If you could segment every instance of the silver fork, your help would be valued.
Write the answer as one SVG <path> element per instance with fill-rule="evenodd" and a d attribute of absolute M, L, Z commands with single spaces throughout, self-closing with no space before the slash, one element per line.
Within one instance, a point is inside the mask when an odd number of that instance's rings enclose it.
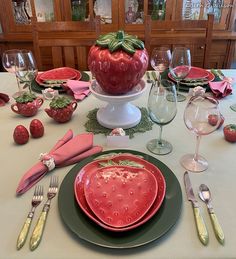
<path fill-rule="evenodd" d="M 26 220 L 22 228 L 17 240 L 17 248 L 18 250 L 22 248 L 25 243 L 31 224 L 34 214 L 36 207 L 40 204 L 43 199 L 43 188 L 41 185 L 37 185 L 35 188 L 33 196 L 31 203 L 32 207 L 30 212 L 29 212 Z"/>
<path fill-rule="evenodd" d="M 32 251 L 37 248 L 41 240 L 47 217 L 50 208 L 51 200 L 56 196 L 58 189 L 58 177 L 56 176 L 52 176 L 50 180 L 50 183 L 47 195 L 47 200 L 45 204 L 35 227 L 32 234 L 30 241 L 30 248 Z"/>

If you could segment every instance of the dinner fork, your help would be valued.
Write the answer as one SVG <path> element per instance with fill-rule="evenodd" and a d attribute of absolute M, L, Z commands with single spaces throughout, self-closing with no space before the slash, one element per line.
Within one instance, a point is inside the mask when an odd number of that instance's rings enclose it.
<path fill-rule="evenodd" d="M 47 195 L 47 200 L 45 204 L 35 227 L 32 234 L 30 241 L 30 248 L 32 251 L 37 248 L 41 240 L 47 217 L 50 208 L 51 200 L 56 196 L 58 189 L 58 177 L 56 176 L 51 176 L 49 187 Z"/>
<path fill-rule="evenodd" d="M 22 228 L 17 240 L 17 248 L 18 250 L 22 248 L 25 243 L 27 237 L 31 224 L 34 214 L 36 207 L 40 204 L 43 199 L 43 188 L 41 185 L 37 185 L 35 188 L 33 196 L 31 203 L 32 207 Z"/>

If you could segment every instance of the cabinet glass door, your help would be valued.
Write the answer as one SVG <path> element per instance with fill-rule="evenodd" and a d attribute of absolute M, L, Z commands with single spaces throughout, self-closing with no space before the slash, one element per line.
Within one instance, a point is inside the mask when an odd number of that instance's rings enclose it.
<path fill-rule="evenodd" d="M 112 0 L 95 0 L 97 1 L 93 1 L 94 14 L 97 15 L 99 15 L 101 18 L 101 23 L 104 24 L 111 24 L 112 22 Z M 118 10 L 117 11 L 118 13 Z"/>
<path fill-rule="evenodd" d="M 71 0 L 71 6 L 72 20 L 75 21 L 85 21 L 89 19 L 89 13 L 88 2 L 85 0 Z"/>
<path fill-rule="evenodd" d="M 214 14 L 214 28 L 217 29 L 225 29 L 226 27 L 227 18 L 232 10 L 232 7 L 231 0 L 183 0 L 182 4 L 181 13 L 181 18 L 184 19 L 196 20 L 200 19 L 207 19 L 207 14 L 211 13 Z"/>
<path fill-rule="evenodd" d="M 12 11 L 14 18 L 14 20 L 16 24 L 29 24 L 30 22 L 30 14 L 32 14 L 28 11 L 30 11 L 30 5 L 28 1 L 26 0 L 12 0 Z"/>
<path fill-rule="evenodd" d="M 128 24 L 143 24 L 144 20 L 144 1 L 132 0 L 126 0 L 125 3 L 125 23 Z"/>
<path fill-rule="evenodd" d="M 38 23 L 39 22 L 44 22 L 53 21 L 55 20 L 54 13 L 54 1 L 52 0 L 34 0 L 35 8 L 36 15 Z"/>
<path fill-rule="evenodd" d="M 151 0 L 153 1 L 149 1 L 148 8 L 148 14 L 151 15 L 152 20 L 165 20 L 166 18 L 166 7 L 167 1 L 165 0 Z"/>

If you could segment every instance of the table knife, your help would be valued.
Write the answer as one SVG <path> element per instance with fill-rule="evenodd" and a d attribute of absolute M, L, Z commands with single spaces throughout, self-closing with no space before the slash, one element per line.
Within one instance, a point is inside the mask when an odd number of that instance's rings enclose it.
<path fill-rule="evenodd" d="M 192 203 L 194 214 L 197 230 L 200 241 L 205 245 L 207 245 L 209 240 L 208 232 L 204 221 L 202 217 L 198 203 L 194 195 L 188 172 L 186 171 L 184 174 L 184 182 L 186 190 L 186 192 L 188 200 L 192 202 Z"/>

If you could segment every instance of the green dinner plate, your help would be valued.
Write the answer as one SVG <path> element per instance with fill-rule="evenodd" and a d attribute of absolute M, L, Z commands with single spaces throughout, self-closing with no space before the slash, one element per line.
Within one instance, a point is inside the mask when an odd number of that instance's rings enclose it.
<path fill-rule="evenodd" d="M 92 156 L 80 162 L 71 169 L 62 182 L 60 188 L 58 196 L 58 204 L 60 216 L 67 227 L 80 238 L 98 246 L 120 249 L 123 248 L 133 248 L 147 244 L 165 235 L 177 221 L 180 215 L 182 204 L 182 194 L 180 185 L 175 175 L 164 163 L 153 157 L 141 152 L 130 150 L 110 150 Z M 166 181 L 166 193 L 165 198 L 161 207 L 155 215 L 146 223 L 132 230 L 125 232 L 112 232 L 104 229 L 95 223 L 86 216 L 77 203 L 74 193 L 74 181 L 80 169 L 93 160 L 96 156 L 106 154 L 113 152 L 117 152 L 131 153 L 135 155 L 141 155 L 144 159 L 158 167 L 161 171 Z"/>
<path fill-rule="evenodd" d="M 32 83 L 31 87 L 33 91 L 38 93 L 42 93 L 42 90 L 45 90 L 45 87 L 40 85 L 34 80 Z M 85 72 L 81 71 L 83 72 L 81 72 L 82 76 L 80 80 L 81 81 L 89 81 L 90 79 L 89 75 Z M 58 90 L 59 94 L 64 93 L 66 92 L 63 87 L 55 87 L 52 89 L 57 90 Z"/>

